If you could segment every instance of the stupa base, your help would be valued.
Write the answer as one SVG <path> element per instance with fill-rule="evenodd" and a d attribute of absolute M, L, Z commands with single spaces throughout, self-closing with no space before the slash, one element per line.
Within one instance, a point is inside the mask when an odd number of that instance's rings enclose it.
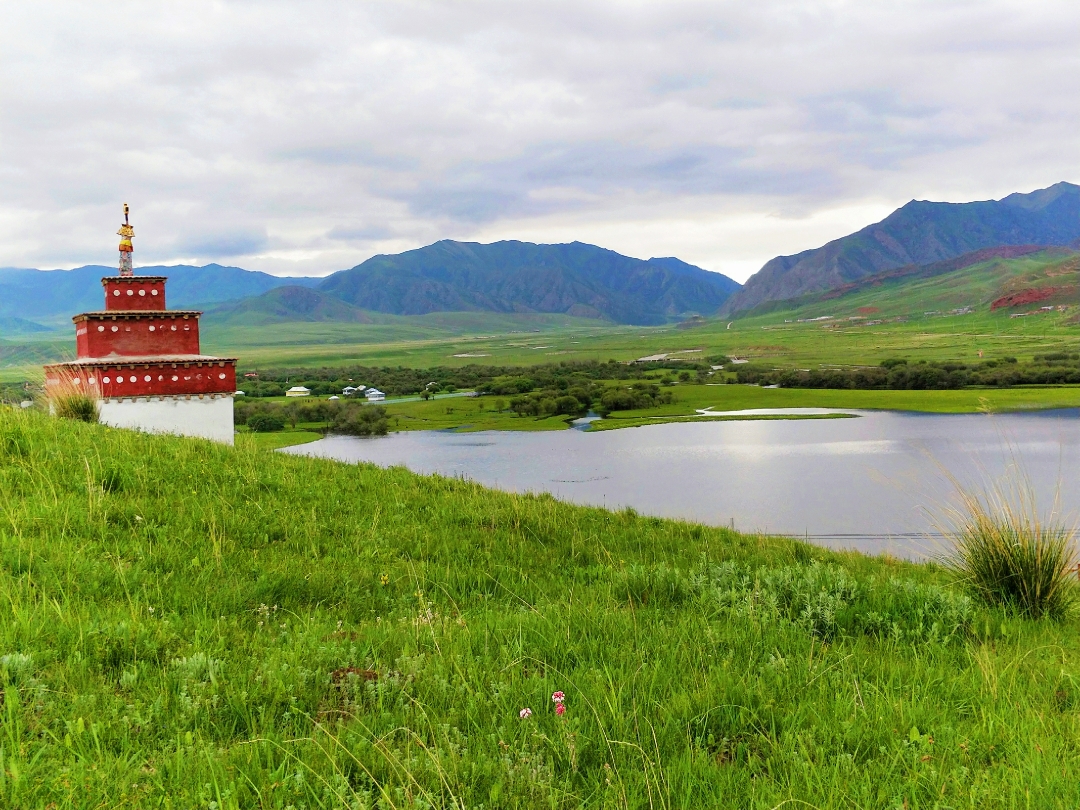
<path fill-rule="evenodd" d="M 144 432 L 170 434 L 208 439 L 230 445 L 234 444 L 234 427 L 233 396 L 229 394 L 208 394 L 204 395 L 116 398 L 107 398 L 99 401 L 100 422 L 113 427 L 139 430 Z"/>

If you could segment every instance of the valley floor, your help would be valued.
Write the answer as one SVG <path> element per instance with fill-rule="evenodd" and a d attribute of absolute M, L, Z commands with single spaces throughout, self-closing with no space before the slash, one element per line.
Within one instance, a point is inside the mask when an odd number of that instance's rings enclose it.
<path fill-rule="evenodd" d="M 712 418 L 698 412 L 711 409 L 718 412 L 767 409 L 825 408 L 841 410 L 892 410 L 934 413 L 973 413 L 1065 408 L 1080 408 L 1080 386 L 1038 386 L 1003 388 L 972 388 L 938 391 L 774 389 L 748 385 L 716 385 L 676 384 L 671 387 L 677 402 L 648 409 L 612 412 L 607 418 L 593 424 L 590 429 L 608 429 Z M 519 416 L 507 409 L 508 396 L 434 398 L 430 401 L 385 402 L 390 431 L 413 430 L 454 430 L 466 432 L 489 430 L 562 430 L 571 427 L 572 418 L 561 416 L 540 417 Z M 305 443 L 320 438 L 326 425 L 302 422 L 293 429 L 277 433 L 249 434 L 260 446 L 272 448 Z M 727 419 L 751 419 L 763 416 L 723 416 Z"/>

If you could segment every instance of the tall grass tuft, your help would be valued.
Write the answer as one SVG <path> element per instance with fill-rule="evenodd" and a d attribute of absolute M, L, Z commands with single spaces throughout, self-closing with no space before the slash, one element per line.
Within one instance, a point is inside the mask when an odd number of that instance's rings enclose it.
<path fill-rule="evenodd" d="M 98 398 L 89 386 L 76 384 L 74 376 L 68 372 L 61 372 L 55 384 L 47 385 L 46 396 L 51 412 L 62 418 L 91 423 L 97 423 L 100 417 Z"/>
<path fill-rule="evenodd" d="M 1077 560 L 1075 530 L 1057 522 L 1055 514 L 1044 520 L 1036 509 L 1033 489 L 1022 483 L 1011 496 L 999 486 L 982 495 L 958 486 L 961 506 L 953 515 L 952 526 L 943 533 L 953 546 L 945 555 L 945 562 L 975 594 L 990 604 L 1011 607 L 1032 619 L 1046 615 L 1060 618 L 1076 606 L 1080 589 L 1074 576 Z"/>

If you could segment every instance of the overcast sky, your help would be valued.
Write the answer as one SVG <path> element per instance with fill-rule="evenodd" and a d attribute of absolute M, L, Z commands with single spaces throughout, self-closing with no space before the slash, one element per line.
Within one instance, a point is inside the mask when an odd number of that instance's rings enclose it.
<path fill-rule="evenodd" d="M 959 201 L 993 198 L 1080 178 L 1080 3 L 1025 0 L 663 2 L 407 2 L 262 2 L 0 2 L 0 266 L 57 267 L 114 263 L 122 202 L 132 205 L 136 264 L 217 262 L 288 275 L 319 275 L 352 266 L 373 255 L 415 248 L 440 239 L 592 242 L 640 258 L 672 255 L 743 281 L 772 256 L 811 248 L 877 220 L 911 198 Z"/>

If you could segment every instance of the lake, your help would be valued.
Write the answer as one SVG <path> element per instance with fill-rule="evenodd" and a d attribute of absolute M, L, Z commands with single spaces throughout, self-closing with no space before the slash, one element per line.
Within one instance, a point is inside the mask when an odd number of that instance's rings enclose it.
<path fill-rule="evenodd" d="M 283 451 L 350 462 L 369 462 L 382 466 L 402 465 L 416 472 L 467 478 L 488 486 L 511 491 L 546 491 L 565 501 L 614 508 L 631 507 L 643 514 L 680 518 L 752 532 L 797 535 L 822 545 L 917 558 L 939 551 L 941 520 L 955 499 L 955 481 L 980 488 L 1022 479 L 1028 481 L 1043 514 L 1055 506 L 1070 524 L 1080 513 L 1080 409 L 1021 413 L 945 415 L 879 411 L 853 412 L 858 418 L 678 423 L 607 431 L 499 432 L 458 433 L 445 431 L 406 432 L 378 438 L 331 437 Z"/>

